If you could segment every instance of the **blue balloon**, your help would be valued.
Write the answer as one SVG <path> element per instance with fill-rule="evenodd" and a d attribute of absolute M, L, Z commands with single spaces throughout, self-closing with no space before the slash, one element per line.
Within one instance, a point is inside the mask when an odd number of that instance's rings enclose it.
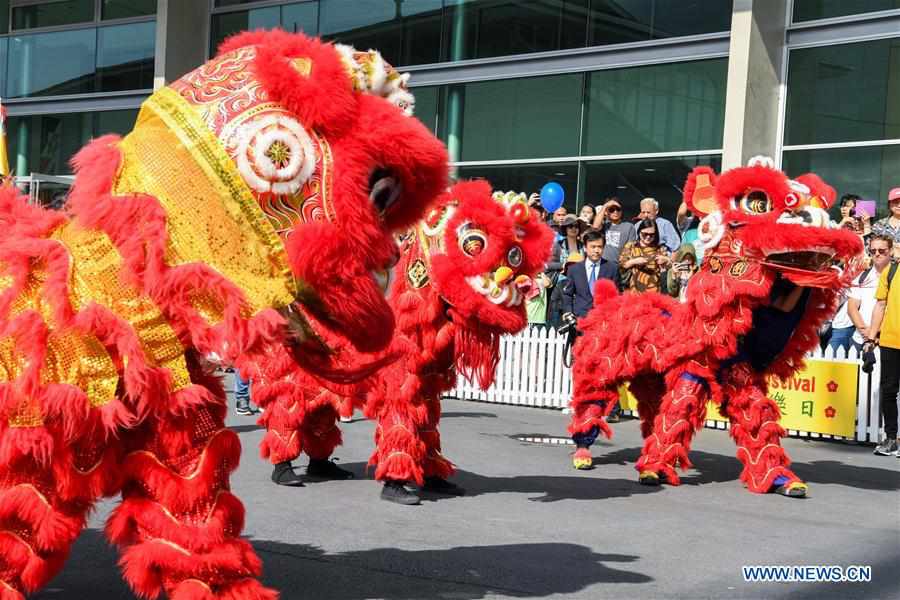
<path fill-rule="evenodd" d="M 540 194 L 541 204 L 548 212 L 552 213 L 561 207 L 564 202 L 564 191 L 561 185 L 552 181 L 544 185 L 541 189 Z"/>

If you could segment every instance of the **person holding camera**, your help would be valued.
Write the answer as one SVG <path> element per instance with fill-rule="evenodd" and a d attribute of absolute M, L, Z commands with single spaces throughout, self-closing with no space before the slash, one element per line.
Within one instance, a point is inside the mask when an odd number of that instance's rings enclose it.
<path fill-rule="evenodd" d="M 857 209 L 857 204 L 860 199 L 859 195 L 851 194 L 845 194 L 840 201 L 840 211 L 841 219 L 838 224 L 839 227 L 850 229 L 852 231 L 863 237 L 868 236 L 871 232 L 871 228 L 870 217 L 863 210 L 859 215 Z"/>
<path fill-rule="evenodd" d="M 696 252 L 695 247 L 692 243 L 686 242 L 681 245 L 674 255 L 671 268 L 667 273 L 667 292 L 673 297 L 677 298 L 682 303 L 686 302 L 686 293 L 689 280 L 698 269 Z"/>
<path fill-rule="evenodd" d="M 880 380 L 881 398 L 881 407 L 885 435 L 883 441 L 874 449 L 874 454 L 885 456 L 893 455 L 900 457 L 898 450 L 898 404 L 897 397 L 900 386 L 900 284 L 894 281 L 898 267 L 897 263 L 891 263 L 888 267 L 883 269 L 879 277 L 877 290 L 875 295 L 876 301 L 872 316 L 871 324 L 866 335 L 864 349 L 866 353 L 871 352 L 876 344 L 880 346 L 881 370 Z"/>

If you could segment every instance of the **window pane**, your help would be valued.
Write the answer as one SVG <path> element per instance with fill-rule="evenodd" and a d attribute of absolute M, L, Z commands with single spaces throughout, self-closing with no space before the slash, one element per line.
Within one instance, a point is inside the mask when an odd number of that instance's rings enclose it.
<path fill-rule="evenodd" d="M 391 0 L 320 0 L 320 34 L 332 40 L 351 45 L 361 50 L 376 49 L 392 64 L 396 66 L 439 62 L 440 57 L 442 0 L 406 0 L 402 3 Z"/>
<path fill-rule="evenodd" d="M 730 31 L 733 6 L 732 0 L 656 0 L 654 7 L 652 38 L 658 39 L 699 34 Z"/>
<path fill-rule="evenodd" d="M 790 145 L 865 140 L 900 138 L 900 38 L 861 43 L 826 46 L 791 51 L 789 68 L 785 143 Z"/>
<path fill-rule="evenodd" d="M 577 163 L 506 165 L 502 166 L 475 166 L 459 167 L 458 172 L 458 178 L 462 179 L 481 178 L 487 179 L 495 190 L 523 192 L 527 195 L 539 191 L 547 182 L 554 181 L 560 184 L 564 191 L 564 205 L 571 211 L 575 211 L 575 205 L 577 182 Z"/>
<path fill-rule="evenodd" d="M 0 0 L 0 34 L 6 34 L 9 30 L 9 0 Z"/>
<path fill-rule="evenodd" d="M 107 111 L 94 113 L 95 117 L 94 126 L 94 136 L 98 137 L 105 134 L 112 133 L 123 135 L 128 133 L 133 129 L 138 113 L 138 109 L 131 109 L 129 110 L 123 110 Z"/>
<path fill-rule="evenodd" d="M 11 37 L 9 43 L 9 70 L 6 93 L 7 97 L 38 96 L 86 93 L 95 91 L 94 79 L 97 31 L 92 28 L 86 29 Z"/>
<path fill-rule="evenodd" d="M 616 195 L 620 200 L 624 210 L 623 218 L 630 221 L 638 216 L 640 200 L 646 197 L 653 197 L 660 203 L 659 215 L 673 222 L 682 198 L 682 190 L 688 174 L 693 167 L 701 165 L 710 165 L 718 172 L 721 168 L 721 158 L 718 154 L 704 156 L 630 160 L 589 162 L 584 164 L 584 185 L 580 205 L 586 202 L 595 206 L 603 203 L 606 198 Z"/>
<path fill-rule="evenodd" d="M 215 6 L 218 7 L 233 6 L 245 4 L 250 4 L 255 2 L 259 2 L 261 0 L 215 0 Z"/>
<path fill-rule="evenodd" d="M 593 46 L 650 40 L 652 24 L 652 2 L 647 0 L 593 0 L 591 7 L 589 45 Z"/>
<path fill-rule="evenodd" d="M 302 32 L 312 36 L 317 35 L 318 25 L 318 2 L 307 2 L 299 4 L 282 6 L 281 27 L 287 31 L 292 32 Z"/>
<path fill-rule="evenodd" d="M 462 131 L 462 161 L 573 156 L 578 155 L 578 146 L 583 74 L 568 74 L 564 75 L 471 83 L 449 87 L 447 114 L 454 115 L 454 102 L 461 103 L 462 123 L 454 126 L 451 118 L 447 120 L 447 132 Z"/>
<path fill-rule="evenodd" d="M 900 0 L 794 0 L 793 11 L 793 20 L 797 22 L 859 14 L 869 12 L 895 9 L 900 8 Z"/>
<path fill-rule="evenodd" d="M 722 147 L 727 69 L 727 58 L 683 63 L 672 63 L 592 72 L 589 76 L 585 125 L 585 155 L 628 154 L 684 150 L 717 149 Z"/>
<path fill-rule="evenodd" d="M 105 27 L 98 29 L 98 48 L 97 69 L 98 91 L 115 91 L 139 89 L 149 89 L 153 88 L 155 35 L 155 21 L 125 25 Z"/>
<path fill-rule="evenodd" d="M 472 0 L 448 6 L 447 15 L 449 51 L 450 60 L 481 58 L 581 47 L 585 47 L 588 9 L 588 0 Z"/>
<path fill-rule="evenodd" d="M 225 38 L 233 34 L 243 31 L 264 28 L 272 28 L 280 26 L 280 10 L 277 6 L 273 7 L 213 15 L 211 23 L 210 55 L 215 55 L 218 47 Z"/>
<path fill-rule="evenodd" d="M 65 0 L 61 2 L 51 2 L 13 8 L 13 29 L 24 29 L 62 25 L 92 21 L 94 17 L 94 0 Z"/>
<path fill-rule="evenodd" d="M 8 48 L 8 38 L 0 38 L 0 92 L 4 92 L 3 86 L 7 79 L 7 70 Z"/>
<path fill-rule="evenodd" d="M 72 173 L 68 161 L 93 136 L 93 120 L 92 113 L 72 113 L 9 118 L 8 140 L 10 151 L 10 166 L 15 169 L 16 175 L 27 175 L 32 172 L 56 175 Z"/>
<path fill-rule="evenodd" d="M 633 42 L 697 34 L 729 31 L 731 24 L 732 0 L 594 0 L 591 4 L 589 45 L 602 45 Z"/>
<path fill-rule="evenodd" d="M 157 11 L 157 0 L 103 0 L 102 11 L 102 19 L 113 19 L 137 17 L 151 15 L 155 15 Z"/>
<path fill-rule="evenodd" d="M 848 193 L 856 194 L 867 200 L 874 200 L 877 204 L 879 218 L 887 215 L 887 194 L 890 189 L 900 184 L 900 146 L 893 145 L 889 146 L 785 151 L 783 155 L 784 170 L 793 177 L 808 172 L 816 173 L 837 190 L 838 197 Z"/>
<path fill-rule="evenodd" d="M 438 105 L 438 99 L 441 86 L 430 86 L 428 87 L 416 87 L 411 90 L 415 97 L 415 116 L 433 132 L 437 131 Z"/>

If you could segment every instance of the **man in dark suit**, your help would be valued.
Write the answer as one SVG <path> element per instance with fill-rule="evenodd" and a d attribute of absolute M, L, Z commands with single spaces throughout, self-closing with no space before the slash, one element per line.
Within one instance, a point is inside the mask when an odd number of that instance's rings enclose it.
<path fill-rule="evenodd" d="M 618 271 L 618 264 L 602 258 L 605 242 L 604 234 L 600 230 L 592 229 L 583 234 L 584 249 L 586 257 L 584 261 L 571 266 L 568 270 L 567 279 L 562 290 L 563 298 L 562 303 L 563 313 L 570 313 L 579 318 L 583 317 L 593 308 L 593 293 L 594 283 L 599 279 L 605 278 L 617 283 Z"/>
<path fill-rule="evenodd" d="M 583 318 L 593 307 L 594 285 L 598 279 L 604 278 L 613 281 L 619 288 L 618 273 L 618 263 L 602 258 L 605 245 L 605 234 L 597 229 L 590 229 L 582 237 L 586 257 L 584 261 L 571 266 L 568 271 L 568 278 L 564 284 L 562 292 L 563 299 L 562 304 L 563 312 L 572 314 L 577 318 Z M 621 410 L 618 401 L 608 416 L 607 421 L 611 423 L 618 422 Z M 598 428 L 590 441 L 584 440 L 590 445 L 599 433 Z"/>

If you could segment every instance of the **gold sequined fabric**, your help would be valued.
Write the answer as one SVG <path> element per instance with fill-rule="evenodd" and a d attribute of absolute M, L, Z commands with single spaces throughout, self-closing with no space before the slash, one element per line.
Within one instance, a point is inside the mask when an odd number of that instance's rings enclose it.
<path fill-rule="evenodd" d="M 267 308 L 285 306 L 294 300 L 296 288 L 283 243 L 265 216 L 225 150 L 190 105 L 175 90 L 164 88 L 157 91 L 144 103 L 134 130 L 120 142 L 123 162 L 114 184 L 113 194 L 145 193 L 154 196 L 165 210 L 169 237 L 166 260 L 170 266 L 198 263 L 209 265 L 242 290 L 253 314 Z"/>
<path fill-rule="evenodd" d="M 55 231 L 52 236 L 65 246 L 72 258 L 69 281 L 72 307 L 79 311 L 93 302 L 105 307 L 130 325 L 139 339 L 146 358 L 151 365 L 166 368 L 171 372 L 175 391 L 191 384 L 184 355 L 184 349 L 175 332 L 155 303 L 133 286 L 123 282 L 120 276 L 123 264 L 120 254 L 107 235 L 99 231 L 85 229 L 73 223 L 68 223 Z"/>
<path fill-rule="evenodd" d="M 58 383 L 71 385 L 83 391 L 92 406 L 99 407 L 113 400 L 118 382 L 118 375 L 114 364 L 105 348 L 95 336 L 87 333 L 71 330 L 59 331 L 52 314 L 52 308 L 42 296 L 44 283 L 47 275 L 45 268 L 37 263 L 30 272 L 25 286 L 13 301 L 7 318 L 12 320 L 29 310 L 37 313 L 50 328 L 46 354 L 40 372 L 40 380 L 42 384 Z M 13 383 L 29 366 L 28 357 L 18 350 L 12 336 L 0 338 L 0 382 Z M 9 426 L 14 427 L 35 427 L 43 424 L 42 409 L 35 398 L 21 395 L 16 407 L 9 416 Z M 7 289 L 12 285 L 12 278 L 4 273 L 0 278 L 0 290 Z"/>

